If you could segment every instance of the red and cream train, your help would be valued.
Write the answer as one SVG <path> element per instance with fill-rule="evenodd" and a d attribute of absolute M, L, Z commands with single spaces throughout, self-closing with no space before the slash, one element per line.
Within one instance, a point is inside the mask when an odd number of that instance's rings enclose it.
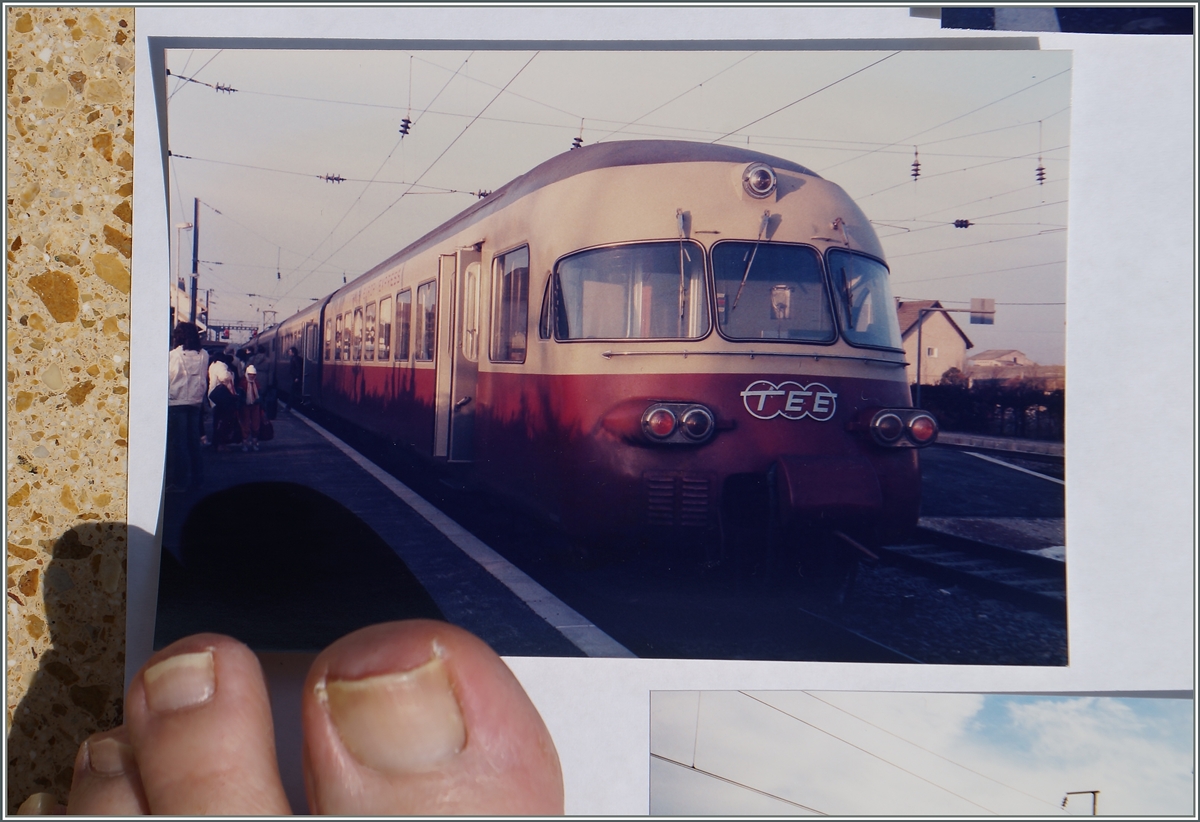
<path fill-rule="evenodd" d="M 302 355 L 304 401 L 411 448 L 430 461 L 457 465 L 478 485 L 533 510 L 583 544 L 656 546 L 671 541 L 705 546 L 708 558 L 752 550 L 764 540 L 819 552 L 868 549 L 915 526 L 921 497 L 917 449 L 936 439 L 936 422 L 912 407 L 896 313 L 880 242 L 862 211 L 837 185 L 790 161 L 729 146 L 667 141 L 627 141 L 592 145 L 554 157 L 503 187 L 337 291 L 265 333 L 279 390 L 288 393 L 288 348 Z"/>

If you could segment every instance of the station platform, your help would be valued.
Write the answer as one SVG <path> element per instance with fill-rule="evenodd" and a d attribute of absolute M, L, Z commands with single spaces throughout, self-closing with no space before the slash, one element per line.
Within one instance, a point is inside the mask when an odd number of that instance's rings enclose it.
<path fill-rule="evenodd" d="M 204 483 L 198 490 L 165 494 L 162 563 L 155 647 L 201 630 L 228 633 L 262 651 L 315 651 L 355 629 L 386 620 L 420 617 L 443 619 L 475 633 L 503 656 L 630 656 L 627 651 L 465 531 L 437 518 L 440 512 L 414 494 L 405 500 L 406 487 L 307 418 L 281 410 L 274 424 L 275 438 L 246 453 L 237 444 L 219 452 L 204 448 Z"/>
<path fill-rule="evenodd" d="M 1064 443 L 1008 437 L 989 436 L 940 431 L 937 440 L 939 444 L 951 446 L 1029 454 L 1063 457 L 1065 453 Z"/>

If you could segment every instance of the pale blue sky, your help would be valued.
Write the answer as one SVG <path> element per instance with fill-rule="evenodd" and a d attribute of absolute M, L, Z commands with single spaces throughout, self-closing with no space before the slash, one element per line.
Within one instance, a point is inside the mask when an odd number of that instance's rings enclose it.
<path fill-rule="evenodd" d="M 185 50 L 168 52 L 170 149 L 182 157 L 171 160 L 171 223 L 192 221 L 192 197 L 201 198 L 201 288 L 215 288 L 212 318 L 255 321 L 263 308 L 275 308 L 280 319 L 372 266 L 473 202 L 472 191 L 495 189 L 583 138 L 584 142 L 655 137 L 736 143 L 799 162 L 846 188 L 875 222 L 889 257 L 897 297 L 938 299 L 961 308 L 972 297 L 991 297 L 1001 303 L 995 326 L 967 328 L 977 349 L 1016 347 L 1043 363 L 1063 363 L 1071 56 L 1064 51 L 896 52 L 279 51 Z M 179 79 L 179 75 L 239 90 L 230 93 Z M 400 119 L 414 120 L 410 135 L 400 141 Z M 1047 175 L 1043 186 L 1035 181 L 1039 157 Z M 910 177 L 916 147 L 922 176 Z M 953 228 L 955 218 L 973 221 L 970 229 Z M 321 175 L 340 175 L 346 182 L 325 182 Z"/>

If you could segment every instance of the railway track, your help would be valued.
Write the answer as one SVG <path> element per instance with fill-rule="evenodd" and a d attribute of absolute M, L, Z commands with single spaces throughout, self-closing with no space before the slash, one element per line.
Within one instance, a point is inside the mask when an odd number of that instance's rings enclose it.
<path fill-rule="evenodd" d="M 998 547 L 967 539 L 920 528 L 915 536 L 905 543 L 885 546 L 877 551 L 883 560 L 943 582 L 960 585 L 984 595 L 997 598 L 1065 620 L 1066 608 L 1065 563 L 1043 557 Z"/>

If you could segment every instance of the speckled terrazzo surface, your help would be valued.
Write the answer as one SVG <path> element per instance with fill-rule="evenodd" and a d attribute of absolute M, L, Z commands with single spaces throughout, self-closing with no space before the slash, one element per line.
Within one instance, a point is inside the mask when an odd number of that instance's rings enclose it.
<path fill-rule="evenodd" d="M 125 625 L 126 504 L 130 259 L 132 237 L 134 22 L 133 8 L 10 8 L 6 9 L 7 60 L 6 409 L 7 670 L 6 679 L 8 782 L 7 810 L 10 814 L 31 792 L 46 791 L 66 800 L 75 752 L 83 738 L 121 722 Z"/>

